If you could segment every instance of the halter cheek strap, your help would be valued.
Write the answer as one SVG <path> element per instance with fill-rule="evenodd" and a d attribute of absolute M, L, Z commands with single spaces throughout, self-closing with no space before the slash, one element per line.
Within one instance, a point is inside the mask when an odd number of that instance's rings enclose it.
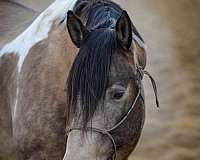
<path fill-rule="evenodd" d="M 88 127 L 84 130 L 89 131 L 90 131 L 105 135 L 109 138 L 113 145 L 113 154 L 112 159 L 115 160 L 117 159 L 117 145 L 114 138 L 111 133 L 111 131 L 115 130 L 119 127 L 120 127 L 123 122 L 125 121 L 132 111 L 137 103 L 140 97 L 142 100 L 144 104 L 144 99 L 142 95 L 142 86 L 141 82 L 143 78 L 144 75 L 146 75 L 150 78 L 153 88 L 156 100 L 156 104 L 158 108 L 159 107 L 159 103 L 158 99 L 157 90 L 156 84 L 152 76 L 146 71 L 141 68 L 143 67 L 138 67 L 137 65 L 137 75 L 136 75 L 138 82 L 138 91 L 137 95 L 130 108 L 124 117 L 115 125 L 110 129 L 100 129 L 92 127 Z M 73 127 L 66 131 L 67 135 L 71 132 L 77 130 L 75 131 L 80 131 L 84 128 L 75 127 Z"/>

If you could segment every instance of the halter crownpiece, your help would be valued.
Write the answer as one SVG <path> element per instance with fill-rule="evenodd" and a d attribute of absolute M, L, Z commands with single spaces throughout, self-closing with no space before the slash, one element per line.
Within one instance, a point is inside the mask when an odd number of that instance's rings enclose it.
<path fill-rule="evenodd" d="M 113 148 L 114 152 L 112 158 L 114 160 L 118 159 L 117 158 L 117 145 L 114 138 L 110 132 L 116 129 L 121 126 L 121 124 L 125 121 L 132 111 L 137 103 L 140 97 L 144 103 L 144 99 L 142 95 L 141 96 L 142 90 L 142 86 L 141 82 L 144 76 L 145 75 L 146 75 L 150 78 L 153 88 L 156 100 L 156 104 L 158 108 L 159 106 L 158 96 L 157 87 L 155 81 L 151 75 L 150 74 L 150 73 L 145 70 L 141 69 L 143 68 L 139 66 L 136 66 L 137 70 L 136 79 L 137 77 L 138 85 L 138 91 L 137 95 L 130 108 L 124 117 L 115 125 L 110 129 L 100 129 L 92 127 L 88 127 L 84 130 L 89 131 L 90 131 L 102 134 L 107 136 L 111 141 L 113 145 Z M 73 127 L 69 129 L 66 132 L 67 136 L 70 132 L 77 130 L 75 131 L 80 131 L 83 129 L 78 127 L 77 127 Z"/>

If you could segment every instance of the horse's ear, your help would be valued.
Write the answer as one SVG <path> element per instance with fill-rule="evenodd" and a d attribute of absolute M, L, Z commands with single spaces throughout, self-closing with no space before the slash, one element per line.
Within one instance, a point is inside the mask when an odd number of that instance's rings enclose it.
<path fill-rule="evenodd" d="M 142 69 L 145 69 L 146 65 L 147 58 L 146 51 L 146 47 L 144 46 L 140 46 L 136 40 L 134 48 L 135 46 L 136 48 L 136 54 L 134 54 L 136 62 L 138 66 L 142 67 Z"/>
<path fill-rule="evenodd" d="M 124 49 L 129 50 L 131 46 L 132 42 L 132 29 L 131 20 L 126 11 L 122 11 L 122 13 L 118 20 L 117 19 L 116 27 L 117 39 L 120 44 Z"/>
<path fill-rule="evenodd" d="M 84 38 L 85 38 L 88 33 L 88 31 L 81 21 L 72 11 L 68 11 L 67 16 L 67 26 L 69 33 L 70 36 L 73 43 L 79 48 L 80 48 L 81 43 Z"/>

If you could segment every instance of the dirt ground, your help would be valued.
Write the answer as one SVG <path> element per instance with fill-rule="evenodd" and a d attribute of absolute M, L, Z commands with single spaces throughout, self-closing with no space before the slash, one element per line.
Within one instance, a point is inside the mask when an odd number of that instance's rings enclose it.
<path fill-rule="evenodd" d="M 200 100 L 200 73 L 200 29 L 200 1 L 198 0 L 166 0 L 125 0 L 122 4 L 129 12 L 132 16 L 133 21 L 140 31 L 146 41 L 149 50 L 148 55 L 148 63 L 147 70 L 151 71 L 151 72 L 157 80 L 161 105 L 160 109 L 155 109 L 153 94 L 149 82 L 145 81 L 146 90 L 147 110 L 147 116 L 145 126 L 141 140 L 136 150 L 129 159 L 134 160 L 200 160 Z"/>
<path fill-rule="evenodd" d="M 200 1 L 198 0 L 115 0 L 120 4 L 128 11 L 131 16 L 134 23 L 145 40 L 148 47 L 148 65 L 146 69 L 152 73 L 157 82 L 159 92 L 160 104 L 160 109 L 156 109 L 152 89 L 149 81 L 145 80 L 146 103 L 147 111 L 146 121 L 142 136 L 137 148 L 130 157 L 129 160 L 200 160 Z M 46 0 L 42 1 L 36 0 L 18 0 L 39 11 L 43 10 L 52 0 Z"/>

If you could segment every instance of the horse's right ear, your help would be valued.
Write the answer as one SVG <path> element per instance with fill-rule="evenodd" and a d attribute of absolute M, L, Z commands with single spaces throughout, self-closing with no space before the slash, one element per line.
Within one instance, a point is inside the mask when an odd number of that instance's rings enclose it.
<path fill-rule="evenodd" d="M 79 48 L 80 48 L 81 43 L 84 38 L 86 37 L 89 32 L 88 31 L 81 21 L 72 11 L 68 11 L 67 16 L 67 26 L 69 34 L 73 43 Z"/>

